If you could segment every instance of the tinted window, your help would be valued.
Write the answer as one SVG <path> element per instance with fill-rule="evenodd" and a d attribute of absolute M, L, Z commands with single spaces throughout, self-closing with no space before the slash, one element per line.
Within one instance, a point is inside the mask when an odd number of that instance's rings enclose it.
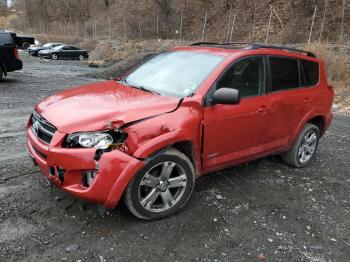
<path fill-rule="evenodd" d="M 13 44 L 13 40 L 10 34 L 8 33 L 0 33 L 0 44 L 4 45 L 5 44 Z"/>
<path fill-rule="evenodd" d="M 303 86 L 312 86 L 317 84 L 319 80 L 319 68 L 318 63 L 310 61 L 305 60 L 301 60 L 301 64 L 303 68 L 304 73 Z"/>
<path fill-rule="evenodd" d="M 219 81 L 217 87 L 217 89 L 224 87 L 229 88 L 233 88 L 239 90 L 241 98 L 246 97 L 257 95 L 259 94 L 263 87 L 264 81 L 264 72 L 263 57 L 252 57 L 240 61 L 236 63 L 229 69 L 225 73 Z"/>
<path fill-rule="evenodd" d="M 72 45 L 71 50 L 79 50 L 81 49 L 77 47 L 73 47 Z"/>
<path fill-rule="evenodd" d="M 272 81 L 271 86 L 272 92 L 289 89 L 295 88 L 299 87 L 299 76 L 298 63 L 296 59 L 285 58 L 275 57 L 270 57 L 271 75 Z"/>

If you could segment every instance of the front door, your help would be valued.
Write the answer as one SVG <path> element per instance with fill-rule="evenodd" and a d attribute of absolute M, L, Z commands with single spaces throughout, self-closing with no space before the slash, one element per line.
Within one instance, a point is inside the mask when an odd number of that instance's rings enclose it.
<path fill-rule="evenodd" d="M 241 102 L 237 105 L 207 105 L 204 110 L 203 169 L 206 172 L 224 167 L 259 154 L 267 150 L 266 146 L 271 142 L 267 131 L 272 120 L 270 116 L 270 106 L 268 96 L 264 94 L 266 82 L 265 58 L 262 56 L 255 56 L 242 59 L 233 63 L 219 79 L 208 93 L 207 102 L 217 89 L 224 87 L 233 88 L 239 90 L 241 97 Z"/>

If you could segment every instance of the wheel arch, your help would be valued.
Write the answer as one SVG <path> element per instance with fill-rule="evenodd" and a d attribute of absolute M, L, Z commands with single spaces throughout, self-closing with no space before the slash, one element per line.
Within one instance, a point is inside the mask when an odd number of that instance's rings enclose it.
<path fill-rule="evenodd" d="M 133 155 L 135 158 L 147 161 L 147 159 L 152 159 L 158 155 L 165 150 L 171 147 L 175 148 L 186 155 L 190 160 L 194 166 L 197 175 L 201 174 L 200 173 L 200 159 L 199 148 L 194 139 L 188 133 L 183 130 L 177 130 L 159 136 L 148 141 L 135 151 Z"/>
<path fill-rule="evenodd" d="M 321 135 L 323 135 L 325 130 L 325 117 L 321 115 L 317 115 L 319 116 L 315 116 L 310 119 L 309 119 L 307 123 L 309 123 L 313 124 L 317 126 L 319 130 Z"/>
<path fill-rule="evenodd" d="M 295 131 L 293 136 L 288 147 L 289 149 L 294 144 L 300 133 L 303 129 L 306 124 L 309 123 L 315 124 L 319 129 L 320 130 L 320 134 L 321 136 L 324 134 L 325 130 L 325 117 L 323 114 L 319 113 L 311 113 L 307 115 L 306 115 L 299 125 Z"/>
<path fill-rule="evenodd" d="M 104 206 L 108 208 L 114 208 L 118 203 L 124 194 L 127 187 L 134 177 L 147 163 L 161 154 L 170 148 L 175 148 L 185 154 L 190 160 L 193 164 L 194 169 L 197 176 L 198 174 L 197 165 L 192 142 L 188 140 L 181 140 L 183 141 L 178 141 L 167 145 L 154 151 L 145 158 L 140 158 L 133 156 L 135 164 L 136 162 L 138 166 L 135 170 L 132 166 L 130 169 L 133 170 L 132 174 L 126 172 L 118 178 L 113 187 L 110 193 L 108 198 L 105 203 Z"/>

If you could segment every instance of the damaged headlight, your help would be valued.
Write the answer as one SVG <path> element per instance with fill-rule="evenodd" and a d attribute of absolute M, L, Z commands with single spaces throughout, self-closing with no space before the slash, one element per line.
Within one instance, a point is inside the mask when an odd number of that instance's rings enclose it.
<path fill-rule="evenodd" d="M 78 133 L 72 134 L 67 137 L 67 141 L 69 145 L 79 145 L 82 147 L 87 148 L 91 148 L 106 149 L 113 144 L 113 136 L 107 133 L 92 132 L 88 132 L 86 133 Z"/>
<path fill-rule="evenodd" d="M 125 146 L 124 143 L 128 136 L 128 134 L 118 129 L 110 130 L 98 132 L 81 132 L 68 135 L 66 140 L 63 146 L 67 148 L 95 148 L 104 150 L 107 149 L 116 149 Z"/>

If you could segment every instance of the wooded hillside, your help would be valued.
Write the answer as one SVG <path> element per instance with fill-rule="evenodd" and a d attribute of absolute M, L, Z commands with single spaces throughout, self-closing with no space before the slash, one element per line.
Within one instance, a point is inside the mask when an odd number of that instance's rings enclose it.
<path fill-rule="evenodd" d="M 265 41 L 285 43 L 299 43 L 308 41 L 313 18 L 314 16 L 314 24 L 311 37 L 312 41 L 319 40 L 337 43 L 346 42 L 349 38 L 349 32 L 350 23 L 349 8 L 350 0 L 254 0 L 250 1 L 240 0 L 29 0 L 15 0 L 12 7 L 17 10 L 17 18 L 11 20 L 11 27 L 34 33 L 56 34 L 92 38 L 117 38 L 121 37 L 130 38 L 155 39 L 164 38 L 212 41 Z"/>

